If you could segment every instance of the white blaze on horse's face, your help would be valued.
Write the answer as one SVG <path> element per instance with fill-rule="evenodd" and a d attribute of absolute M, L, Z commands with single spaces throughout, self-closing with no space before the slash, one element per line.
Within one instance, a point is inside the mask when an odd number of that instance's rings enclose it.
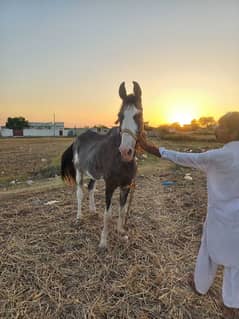
<path fill-rule="evenodd" d="M 123 115 L 123 120 L 121 124 L 121 143 L 119 149 L 121 156 L 124 161 L 131 161 L 133 158 L 135 149 L 137 132 L 138 132 L 138 126 L 135 120 L 135 115 L 139 113 L 139 111 L 134 105 L 130 105 L 126 107 L 125 108 Z"/>

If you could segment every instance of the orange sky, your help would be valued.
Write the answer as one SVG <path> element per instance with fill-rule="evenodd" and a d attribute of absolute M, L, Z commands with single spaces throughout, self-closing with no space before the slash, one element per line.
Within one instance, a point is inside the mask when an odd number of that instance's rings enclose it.
<path fill-rule="evenodd" d="M 239 78 L 239 2 L 231 0 L 225 1 L 205 1 L 173 0 L 169 2 L 157 1 L 150 4 L 145 0 L 138 2 L 123 0 L 118 3 L 104 0 L 87 3 L 83 1 L 75 2 L 50 1 L 45 3 L 24 1 L 0 2 L 0 35 L 2 47 L 0 54 L 0 124 L 5 124 L 7 117 L 23 116 L 30 121 L 52 121 L 54 112 L 58 121 L 64 121 L 66 127 L 83 126 L 98 124 L 113 125 L 120 105 L 118 94 L 118 87 L 122 81 L 126 81 L 128 90 L 132 92 L 132 80 L 137 81 L 141 86 L 143 94 L 144 120 L 155 126 L 167 122 L 176 122 L 186 123 L 201 116 L 213 116 L 217 118 L 226 112 L 239 110 L 239 92 L 238 88 Z"/>

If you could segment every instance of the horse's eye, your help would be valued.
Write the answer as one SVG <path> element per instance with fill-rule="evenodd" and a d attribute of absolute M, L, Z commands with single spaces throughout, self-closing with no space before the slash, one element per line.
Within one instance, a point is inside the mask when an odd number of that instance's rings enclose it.
<path fill-rule="evenodd" d="M 140 119 L 140 114 L 139 113 L 135 115 L 134 114 L 134 118 L 136 121 Z"/>

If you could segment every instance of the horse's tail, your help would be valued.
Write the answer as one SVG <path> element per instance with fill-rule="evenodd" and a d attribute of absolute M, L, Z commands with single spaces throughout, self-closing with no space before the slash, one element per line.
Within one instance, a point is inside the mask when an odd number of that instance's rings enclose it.
<path fill-rule="evenodd" d="M 72 186 L 72 185 L 76 184 L 76 172 L 73 161 L 73 144 L 69 146 L 62 155 L 61 160 L 61 176 L 63 181 L 67 184 Z"/>

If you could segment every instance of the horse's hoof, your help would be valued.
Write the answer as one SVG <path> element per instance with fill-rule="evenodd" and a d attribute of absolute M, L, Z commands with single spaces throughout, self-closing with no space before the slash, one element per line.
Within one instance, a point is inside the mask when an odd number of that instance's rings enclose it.
<path fill-rule="evenodd" d="M 75 227 L 79 227 L 81 223 L 81 219 L 79 219 L 81 218 L 77 219 L 74 221 L 74 225 Z"/>
<path fill-rule="evenodd" d="M 98 247 L 98 251 L 101 255 L 102 254 L 106 253 L 108 249 L 106 245 L 99 245 Z"/>
<path fill-rule="evenodd" d="M 80 221 L 78 220 L 71 220 L 70 225 L 72 227 L 78 227 L 80 225 Z"/>
<path fill-rule="evenodd" d="M 100 250 L 106 250 L 107 249 L 107 245 L 106 241 L 101 241 L 98 247 Z"/>
<path fill-rule="evenodd" d="M 117 228 L 118 233 L 123 236 L 127 233 L 126 232 L 124 228 L 120 227 L 121 228 Z"/>
<path fill-rule="evenodd" d="M 107 247 L 106 243 L 102 242 L 104 243 L 101 242 L 99 245 L 100 250 L 101 249 L 103 249 L 107 248 Z"/>
<path fill-rule="evenodd" d="M 123 238 L 124 241 L 128 242 L 129 238 L 127 235 L 124 235 Z"/>

